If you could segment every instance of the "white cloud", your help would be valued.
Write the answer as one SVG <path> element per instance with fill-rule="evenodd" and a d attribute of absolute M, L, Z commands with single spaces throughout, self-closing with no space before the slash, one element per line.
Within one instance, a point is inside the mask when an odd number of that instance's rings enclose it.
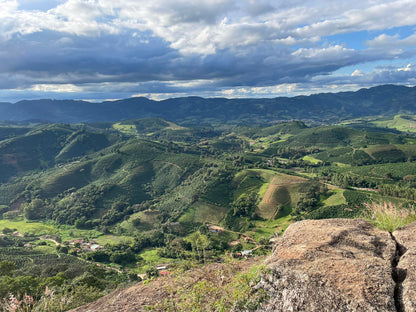
<path fill-rule="evenodd" d="M 398 34 L 392 35 L 392 36 L 384 34 L 382 34 L 369 41 L 366 41 L 366 45 L 370 47 L 381 47 L 392 46 L 392 44 L 396 44 L 399 39 L 400 38 Z"/>
<path fill-rule="evenodd" d="M 348 56 L 349 52 L 350 53 L 355 51 L 353 49 L 349 49 L 339 45 L 334 45 L 336 46 L 332 46 L 324 48 L 301 48 L 292 53 L 294 56 L 302 58 L 313 59 L 319 58 L 320 59 L 324 58 L 328 60 L 330 59 L 337 58 L 340 56 L 343 57 Z"/>
<path fill-rule="evenodd" d="M 0 0 L 0 6 L 1 8 L 0 13 L 0 17 L 2 18 L 9 17 L 12 13 L 16 11 L 18 7 L 18 2 L 15 0 Z"/>
<path fill-rule="evenodd" d="M 122 0 L 0 0 L 0 88 L 16 86 L 47 92 L 54 89 L 64 92 L 76 85 L 76 92 L 109 89 L 122 92 L 172 94 L 186 90 L 199 93 L 216 92 L 220 95 L 232 92 L 237 95 L 250 94 L 272 94 L 294 92 L 291 87 L 307 86 L 314 90 L 314 84 L 323 79 L 335 79 L 330 88 L 352 85 L 352 81 L 366 83 L 389 80 L 411 81 L 414 70 L 403 66 L 415 55 L 416 34 L 403 36 L 398 27 L 415 25 L 416 0 L 364 0 L 360 1 L 334 0 L 287 1 L 279 0 Z M 394 62 L 407 59 L 391 71 L 379 72 L 370 77 L 371 70 L 362 71 L 359 67 L 367 62 Z M 338 35 L 354 36 L 357 31 L 368 31 L 368 39 L 361 50 L 354 49 Z M 345 66 L 351 66 L 355 71 L 347 77 L 336 77 L 333 72 Z"/>
<path fill-rule="evenodd" d="M 413 70 L 412 65 L 413 64 L 407 64 L 407 66 L 403 68 L 398 68 L 398 72 L 399 71 L 409 72 Z"/>
<path fill-rule="evenodd" d="M 191 53 L 212 54 L 221 49 L 261 44 L 265 42 L 293 44 L 316 41 L 316 36 L 320 37 L 361 30 L 374 30 L 415 24 L 412 13 L 416 13 L 416 2 L 411 0 L 387 1 L 364 1 L 356 2 L 337 0 L 328 5 L 327 1 L 319 0 L 304 2 L 294 0 L 291 4 L 269 0 L 258 1 L 248 0 L 182 0 L 176 1 L 164 0 L 142 1 L 126 0 L 122 1 L 104 0 L 68 0 L 47 11 L 29 11 L 19 10 L 17 1 L 1 0 L 2 12 L 0 16 L 6 15 L 15 21 L 7 26 L 10 33 L 31 33 L 44 30 L 51 30 L 83 35 L 97 36 L 103 33 L 119 33 L 129 29 L 151 32 L 170 43 L 171 47 L 185 54 Z"/>
<path fill-rule="evenodd" d="M 57 93 L 64 92 L 66 93 L 71 92 L 81 92 L 84 90 L 80 87 L 72 84 L 36 84 L 29 88 L 29 90 L 35 91 L 50 92 L 59 92 Z"/>
<path fill-rule="evenodd" d="M 358 69 L 357 69 L 350 75 L 353 77 L 360 77 L 364 75 L 362 71 Z"/>
<path fill-rule="evenodd" d="M 398 35 L 400 34 L 390 35 L 382 34 L 378 36 L 373 39 L 366 42 L 366 45 L 372 48 L 387 49 L 394 49 L 410 47 L 412 48 L 416 47 L 416 32 L 415 34 L 402 38 Z"/>

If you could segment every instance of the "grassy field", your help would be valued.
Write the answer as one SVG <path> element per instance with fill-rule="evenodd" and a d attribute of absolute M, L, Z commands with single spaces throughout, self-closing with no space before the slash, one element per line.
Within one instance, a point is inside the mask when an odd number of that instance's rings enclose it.
<path fill-rule="evenodd" d="M 268 184 L 273 178 L 276 173 L 275 171 L 264 169 L 249 169 L 238 172 L 232 182 L 236 189 L 234 195 L 234 199 L 238 198 L 242 195 L 255 192 L 261 197 L 267 190 Z"/>
<path fill-rule="evenodd" d="M 258 221 L 253 221 L 254 229 L 249 233 L 257 242 L 262 238 L 268 238 L 278 232 L 279 234 L 283 233 L 290 224 L 293 223 L 291 216 L 287 215 L 288 216 L 278 218 L 274 220 Z"/>
<path fill-rule="evenodd" d="M 207 222 L 213 223 L 214 224 L 218 224 L 226 213 L 226 208 L 210 204 L 203 202 L 198 202 L 194 204 L 195 209 L 194 214 L 194 222 L 202 223 Z"/>
<path fill-rule="evenodd" d="M 343 194 L 343 190 L 337 189 L 332 191 L 332 195 L 325 200 L 324 203 L 325 206 L 335 206 L 339 205 L 344 204 L 346 203 Z"/>
<path fill-rule="evenodd" d="M 0 232 L 5 228 L 14 229 L 18 231 L 18 232 L 22 234 L 27 233 L 34 235 L 50 235 L 55 234 L 57 229 L 53 226 L 42 223 L 36 222 L 28 222 L 24 220 L 19 221 L 9 220 L 0 220 Z"/>
<path fill-rule="evenodd" d="M 95 239 L 101 236 L 102 234 L 101 232 L 94 230 L 85 230 L 77 229 L 72 226 L 66 226 L 64 225 L 57 227 L 51 224 L 45 223 L 28 221 L 24 220 L 0 220 L 0 233 L 4 228 L 8 228 L 17 231 L 23 235 L 23 234 L 27 233 L 34 236 L 49 235 L 56 235 L 60 237 L 62 241 L 77 238 L 82 238 Z"/>
<path fill-rule="evenodd" d="M 135 125 L 131 124 L 127 124 L 115 123 L 114 125 L 113 123 L 113 128 L 118 131 L 129 135 L 138 135 L 138 132 Z"/>
<path fill-rule="evenodd" d="M 188 209 L 186 213 L 184 213 L 178 221 L 183 224 L 200 223 L 204 223 L 208 222 L 214 224 L 219 224 L 222 219 L 225 215 L 228 210 L 224 207 L 215 205 L 201 201 L 198 201 L 192 205 L 192 207 Z"/>
<path fill-rule="evenodd" d="M 378 127 L 382 128 L 386 128 L 395 129 L 404 132 L 416 132 L 416 121 L 415 116 L 396 115 L 393 119 L 387 120 L 382 120 L 372 121 L 371 123 Z"/>
<path fill-rule="evenodd" d="M 140 268 L 139 273 L 144 273 L 150 268 L 159 264 L 170 263 L 174 260 L 169 258 L 164 258 L 159 256 L 156 248 L 152 249 L 149 249 L 139 254 L 143 259 L 142 262 L 143 265 Z"/>
<path fill-rule="evenodd" d="M 318 164 L 322 162 L 322 161 L 311 156 L 307 155 L 302 158 L 305 161 L 307 161 L 313 164 Z"/>

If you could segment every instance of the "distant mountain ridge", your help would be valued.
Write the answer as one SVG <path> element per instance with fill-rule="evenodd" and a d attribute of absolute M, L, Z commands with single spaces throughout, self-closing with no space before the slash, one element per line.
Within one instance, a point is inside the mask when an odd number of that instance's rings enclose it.
<path fill-rule="evenodd" d="M 97 103 L 75 100 L 26 100 L 15 103 L 0 103 L 0 120 L 20 121 L 29 120 L 42 120 L 52 122 L 77 123 L 84 122 L 113 121 L 136 118 L 162 118 L 186 125 L 209 124 L 213 122 L 228 123 L 257 123 L 272 122 L 277 120 L 308 119 L 320 122 L 374 115 L 392 115 L 400 113 L 416 114 L 416 87 L 409 87 L 393 85 L 383 85 L 367 89 L 361 89 L 355 92 L 324 93 L 307 96 L 267 98 L 256 98 L 238 99 L 192 97 L 174 98 L 160 101 L 156 101 L 141 97 Z"/>

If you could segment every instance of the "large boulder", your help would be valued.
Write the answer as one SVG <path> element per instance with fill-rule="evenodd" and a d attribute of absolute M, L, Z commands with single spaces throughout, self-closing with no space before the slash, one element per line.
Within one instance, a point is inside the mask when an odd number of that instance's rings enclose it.
<path fill-rule="evenodd" d="M 416 223 L 413 223 L 392 233 L 398 244 L 398 251 L 400 257 L 398 261 L 396 270 L 398 286 L 397 289 L 397 299 L 401 303 L 401 307 L 398 308 L 404 311 L 416 311 Z"/>
<path fill-rule="evenodd" d="M 266 262 L 269 269 L 254 289 L 268 292 L 269 302 L 264 302 L 258 311 L 285 311 L 331 312 L 354 311 L 396 311 L 394 294 L 396 284 L 392 277 L 394 269 L 392 265 L 395 259 L 396 243 L 388 232 L 379 230 L 369 223 L 362 220 L 338 219 L 327 220 L 308 220 L 295 223 L 290 226 L 277 244 L 273 253 Z"/>

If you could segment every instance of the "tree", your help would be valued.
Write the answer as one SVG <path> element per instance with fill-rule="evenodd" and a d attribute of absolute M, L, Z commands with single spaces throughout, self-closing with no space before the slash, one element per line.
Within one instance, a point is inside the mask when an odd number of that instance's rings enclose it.
<path fill-rule="evenodd" d="M 201 258 L 199 248 L 199 242 L 198 244 L 199 236 L 201 235 L 199 231 L 192 233 L 188 238 L 192 245 L 192 247 L 195 252 L 195 250 L 197 251 L 198 259 L 200 260 Z"/>
<path fill-rule="evenodd" d="M 148 278 L 150 279 L 154 277 L 158 277 L 159 276 L 159 272 L 156 267 L 153 266 L 147 270 L 146 273 Z"/>
<path fill-rule="evenodd" d="M 16 269 L 18 267 L 13 262 L 6 260 L 0 262 L 0 276 L 10 275 L 12 271 Z"/>
<path fill-rule="evenodd" d="M 63 246 L 60 245 L 56 246 L 56 249 L 58 253 L 61 253 L 68 254 L 69 250 L 70 249 L 66 246 Z"/>
<path fill-rule="evenodd" d="M 233 215 L 239 217 L 237 216 L 246 217 L 250 217 L 251 215 L 255 210 L 257 206 L 257 195 L 253 193 L 247 196 L 243 196 L 234 201 L 231 206 L 232 206 L 233 210 Z"/>
<path fill-rule="evenodd" d="M 13 233 L 14 230 L 7 227 L 5 227 L 4 229 L 3 227 L 2 233 L 6 235 L 9 234 Z"/>
<path fill-rule="evenodd" d="M 199 237 L 199 242 L 201 246 L 203 253 L 204 265 L 206 262 L 206 249 L 209 245 L 209 240 L 207 236 L 203 234 L 202 233 Z"/>
<path fill-rule="evenodd" d="M 41 199 L 37 198 L 36 198 L 24 206 L 24 217 L 28 220 L 35 220 L 40 219 L 45 217 L 44 203 Z"/>
<path fill-rule="evenodd" d="M 202 249 L 203 258 L 205 264 L 206 258 L 206 252 L 205 254 L 206 249 L 209 245 L 210 242 L 208 237 L 200 232 L 201 231 L 196 231 L 189 236 L 189 241 L 191 242 L 193 249 L 197 251 L 198 257 L 200 261 L 201 259 L 201 254 L 200 250 Z"/>

